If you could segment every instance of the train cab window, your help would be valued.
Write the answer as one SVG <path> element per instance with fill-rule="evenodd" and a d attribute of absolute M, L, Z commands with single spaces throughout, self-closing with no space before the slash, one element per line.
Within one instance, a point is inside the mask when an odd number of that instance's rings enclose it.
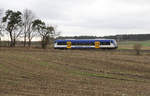
<path fill-rule="evenodd" d="M 111 43 L 115 43 L 112 41 L 111 39 Z"/>

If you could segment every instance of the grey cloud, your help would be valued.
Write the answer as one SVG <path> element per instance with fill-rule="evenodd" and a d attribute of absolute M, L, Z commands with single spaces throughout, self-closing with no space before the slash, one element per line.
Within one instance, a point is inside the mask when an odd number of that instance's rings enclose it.
<path fill-rule="evenodd" d="M 66 33 L 69 32 L 67 35 L 69 34 L 73 35 L 79 34 L 77 35 L 83 34 L 87 34 L 92 35 L 94 33 L 90 33 L 91 31 L 96 32 L 104 32 L 103 34 L 109 35 L 108 34 L 110 31 L 114 34 L 118 34 L 118 32 L 122 33 L 127 32 L 134 30 L 135 33 L 140 33 L 139 31 L 147 32 L 150 31 L 150 27 L 149 29 L 150 23 L 150 1 L 148 0 L 4 0 L 6 1 L 1 1 L 0 6 L 5 9 L 10 9 L 21 10 L 21 11 L 26 8 L 33 10 L 33 11 L 38 17 L 43 19 L 47 22 L 49 22 L 52 24 L 58 25 L 58 29 L 60 25 L 60 29 L 66 36 Z M 113 31 L 117 29 L 117 32 Z"/>

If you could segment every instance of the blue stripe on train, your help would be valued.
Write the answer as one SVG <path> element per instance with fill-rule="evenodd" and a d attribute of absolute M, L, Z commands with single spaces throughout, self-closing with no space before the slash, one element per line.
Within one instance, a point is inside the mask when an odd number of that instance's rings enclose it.
<path fill-rule="evenodd" d="M 96 41 L 107 42 L 114 41 L 112 40 L 57 40 L 54 42 L 69 42 L 67 41 L 74 42 L 95 42 Z"/>
<path fill-rule="evenodd" d="M 96 47 L 71 47 L 71 49 L 91 49 Z M 66 47 L 54 47 L 57 49 L 62 49 L 60 48 L 64 49 L 66 48 L 69 49 Z"/>

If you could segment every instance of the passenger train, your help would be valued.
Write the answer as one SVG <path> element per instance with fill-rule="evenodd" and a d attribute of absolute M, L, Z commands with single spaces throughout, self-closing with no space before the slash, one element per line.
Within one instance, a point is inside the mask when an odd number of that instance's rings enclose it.
<path fill-rule="evenodd" d="M 103 48 L 103 49 L 105 48 L 110 49 L 114 49 L 118 47 L 116 40 L 112 39 L 66 39 L 62 40 L 55 40 L 54 44 L 54 48 L 57 49 L 99 49 Z"/>

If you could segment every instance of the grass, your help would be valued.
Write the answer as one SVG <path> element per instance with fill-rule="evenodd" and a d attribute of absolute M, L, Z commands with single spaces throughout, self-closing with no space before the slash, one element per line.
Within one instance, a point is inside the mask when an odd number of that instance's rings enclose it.
<path fill-rule="evenodd" d="M 143 45 L 142 46 L 142 49 L 145 50 L 149 50 L 150 48 L 150 40 L 146 41 L 125 41 L 117 43 L 119 44 L 119 49 L 133 49 L 133 46 L 138 43 L 139 44 Z"/>
<path fill-rule="evenodd" d="M 150 47 L 150 40 L 146 41 L 127 41 L 121 42 L 118 44 L 123 45 L 132 45 L 137 43 L 141 44 L 146 47 Z"/>
<path fill-rule="evenodd" d="M 150 53 L 145 53 L 139 56 L 133 55 L 136 53 L 130 52 L 118 52 L 111 50 L 104 51 L 102 50 L 60 50 L 49 49 L 45 50 L 39 49 L 12 48 L 11 48 L 1 48 L 0 53 L 0 96 L 125 96 L 149 96 L 150 94 L 149 89 L 150 91 L 150 56 L 149 58 Z"/>
<path fill-rule="evenodd" d="M 97 74 L 93 73 L 81 72 L 73 72 L 76 74 L 88 76 L 95 77 L 105 78 L 110 79 L 121 80 L 125 81 L 129 81 L 142 82 L 149 82 L 150 83 L 149 81 L 141 80 L 138 78 L 139 79 L 129 78 L 125 76 L 122 76 L 114 74 L 108 74 L 104 73 L 106 74 L 102 73 Z"/>

